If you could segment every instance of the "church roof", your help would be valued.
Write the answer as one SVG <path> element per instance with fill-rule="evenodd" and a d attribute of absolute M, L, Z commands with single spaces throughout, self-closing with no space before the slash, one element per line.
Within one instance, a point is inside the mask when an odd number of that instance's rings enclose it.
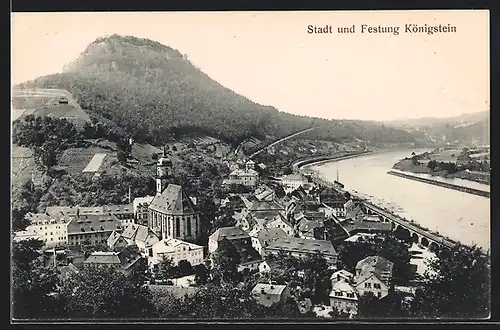
<path fill-rule="evenodd" d="M 195 213 L 193 203 L 181 186 L 173 184 L 169 184 L 165 190 L 159 195 L 155 196 L 149 207 L 149 208 L 163 213 L 176 215 L 191 214 Z"/>

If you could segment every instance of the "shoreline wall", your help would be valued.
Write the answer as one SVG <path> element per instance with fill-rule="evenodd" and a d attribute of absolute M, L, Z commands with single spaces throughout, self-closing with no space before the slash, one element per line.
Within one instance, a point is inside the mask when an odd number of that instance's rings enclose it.
<path fill-rule="evenodd" d="M 458 191 L 476 195 L 483 197 L 490 198 L 490 192 L 477 189 L 473 188 L 456 185 L 444 182 L 436 181 L 431 179 L 419 177 L 391 170 L 386 173 L 388 174 L 412 180 L 421 182 L 438 186 Z"/>
<path fill-rule="evenodd" d="M 347 153 L 343 155 L 331 156 L 323 156 L 306 159 L 297 161 L 293 165 L 294 170 L 298 169 L 298 170 L 302 169 L 306 166 L 310 166 L 317 165 L 324 163 L 333 162 L 347 159 L 352 158 L 371 153 L 373 151 L 365 151 L 361 152 L 355 152 Z"/>

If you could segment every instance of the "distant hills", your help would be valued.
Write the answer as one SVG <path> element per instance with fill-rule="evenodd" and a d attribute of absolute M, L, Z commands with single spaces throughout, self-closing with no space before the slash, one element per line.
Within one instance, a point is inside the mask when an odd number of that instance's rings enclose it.
<path fill-rule="evenodd" d="M 490 115 L 489 111 L 481 111 L 483 112 L 470 113 L 462 114 L 458 116 L 442 118 L 422 117 L 424 118 L 409 119 L 386 121 L 385 123 L 392 126 L 401 127 L 425 127 L 445 125 L 447 124 L 451 126 L 458 126 L 467 125 L 472 123 L 476 123 L 481 121 L 488 120 Z"/>
<path fill-rule="evenodd" d="M 128 36 L 114 35 L 97 39 L 86 48 L 77 59 L 65 67 L 63 73 L 44 76 L 14 87 L 18 89 L 53 88 L 69 91 L 81 107 L 91 116 L 115 126 L 115 130 L 132 137 L 137 141 L 158 144 L 181 135 L 209 135 L 223 140 L 235 146 L 250 136 L 263 141 L 272 140 L 315 126 L 320 127 L 299 137 L 305 139 L 313 138 L 340 142 L 363 140 L 372 143 L 412 143 L 419 139 L 404 130 L 380 123 L 345 120 L 330 120 L 287 114 L 269 106 L 260 105 L 234 92 L 215 81 L 195 66 L 180 52 L 155 41 Z"/>
<path fill-rule="evenodd" d="M 490 143 L 490 115 L 489 111 L 464 114 L 457 116 L 445 118 L 425 118 L 391 121 L 384 122 L 385 124 L 408 131 L 415 136 L 419 136 L 422 138 L 427 138 L 437 143 L 452 143 L 469 144 L 484 145 Z"/>

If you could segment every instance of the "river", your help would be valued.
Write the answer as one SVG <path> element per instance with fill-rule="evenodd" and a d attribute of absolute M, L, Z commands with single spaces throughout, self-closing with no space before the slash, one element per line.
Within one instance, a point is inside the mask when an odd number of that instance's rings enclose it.
<path fill-rule="evenodd" d="M 345 189 L 367 198 L 380 205 L 388 207 L 407 219 L 412 219 L 424 227 L 465 244 L 475 244 L 486 250 L 490 249 L 490 199 L 483 197 L 387 174 L 394 164 L 402 158 L 411 157 L 412 152 L 419 153 L 430 150 L 424 149 L 420 150 L 379 152 L 339 161 L 307 166 L 310 169 L 318 173 L 321 178 L 332 182 L 336 179 L 338 170 L 339 180 L 345 185 Z M 455 180 L 440 179 L 455 184 L 459 183 Z M 484 190 L 489 190 L 489 186 L 481 185 Z M 467 183 L 476 187 L 476 183 Z"/>

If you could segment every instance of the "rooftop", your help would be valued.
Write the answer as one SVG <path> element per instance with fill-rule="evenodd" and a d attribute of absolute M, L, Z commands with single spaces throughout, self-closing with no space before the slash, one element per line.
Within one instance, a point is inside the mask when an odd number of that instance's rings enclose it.
<path fill-rule="evenodd" d="M 217 242 L 222 240 L 225 238 L 229 240 L 238 239 L 243 239 L 250 238 L 249 234 L 247 233 L 242 229 L 238 227 L 224 227 L 217 229 L 210 237 L 211 240 L 217 241 Z"/>
<path fill-rule="evenodd" d="M 105 232 L 120 231 L 123 229 L 119 220 L 114 215 L 110 214 L 100 214 L 98 215 L 86 215 L 74 216 L 68 225 L 67 229 L 68 235 L 75 234 L 79 234 L 91 232 Z"/>
<path fill-rule="evenodd" d="M 122 234 L 123 237 L 130 242 L 143 242 L 147 248 L 152 245 L 159 241 L 159 238 L 149 227 L 141 225 L 135 224 L 130 224 L 125 227 L 125 229 Z"/>
<path fill-rule="evenodd" d="M 354 300 L 358 300 L 357 294 L 357 290 L 352 286 L 348 283 L 344 281 L 339 281 L 333 285 L 332 289 L 329 295 L 331 297 L 345 299 Z M 351 293 L 351 296 L 346 295 Z"/>
<path fill-rule="evenodd" d="M 182 188 L 180 185 L 169 184 L 165 190 L 159 195 L 155 196 L 149 207 L 149 208 L 163 213 L 179 215 L 187 214 L 191 214 L 195 213 L 194 204 Z"/>
<path fill-rule="evenodd" d="M 157 243 L 153 245 L 153 250 L 157 253 L 170 253 L 175 252 L 177 247 L 180 246 L 184 246 L 189 249 L 187 250 L 192 250 L 203 249 L 203 246 L 198 245 L 173 238 L 167 238 L 157 242 Z"/>
<path fill-rule="evenodd" d="M 392 277 L 393 263 L 384 258 L 380 256 L 369 256 L 359 261 L 356 265 L 357 278 L 356 283 L 361 283 L 368 278 L 373 274 L 380 280 L 387 284 L 388 277 Z"/>
<path fill-rule="evenodd" d="M 291 237 L 286 238 L 280 238 L 274 241 L 269 244 L 268 249 L 273 249 L 294 252 L 309 253 L 320 252 L 326 255 L 338 255 L 330 241 L 318 240 L 306 239 Z"/>

